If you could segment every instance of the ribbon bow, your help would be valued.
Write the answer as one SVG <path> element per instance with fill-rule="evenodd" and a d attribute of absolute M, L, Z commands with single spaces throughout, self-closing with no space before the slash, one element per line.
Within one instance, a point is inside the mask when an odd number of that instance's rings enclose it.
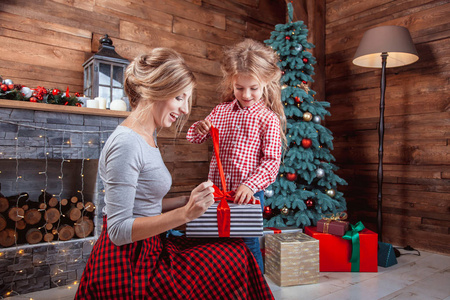
<path fill-rule="evenodd" d="M 222 164 L 221 163 L 219 155 L 219 133 L 218 129 L 212 126 L 210 131 L 213 142 L 214 153 L 216 158 L 218 168 L 221 182 L 223 190 L 221 190 L 215 185 L 213 185 L 214 191 L 214 197 L 216 202 L 221 201 L 217 207 L 217 215 L 218 229 L 219 237 L 230 237 L 230 208 L 227 202 L 233 202 L 235 197 L 235 191 L 227 191 L 226 183 Z"/>
<path fill-rule="evenodd" d="M 350 230 L 346 232 L 342 238 L 349 240 L 352 242 L 352 254 L 350 259 L 351 265 L 351 271 L 354 272 L 359 272 L 360 260 L 360 243 L 359 232 L 363 230 L 365 227 L 360 220 L 359 222 L 354 225 L 350 224 L 351 228 Z"/>

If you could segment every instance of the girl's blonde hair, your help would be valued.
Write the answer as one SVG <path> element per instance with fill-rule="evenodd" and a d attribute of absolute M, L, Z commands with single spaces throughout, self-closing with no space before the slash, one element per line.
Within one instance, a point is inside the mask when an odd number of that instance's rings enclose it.
<path fill-rule="evenodd" d="M 281 102 L 281 87 L 280 83 L 281 75 L 281 71 L 277 64 L 279 59 L 277 54 L 270 48 L 261 43 L 251 39 L 245 39 L 245 40 L 233 46 L 226 49 L 221 64 L 223 74 L 223 78 L 221 85 L 222 98 L 223 102 L 233 101 L 235 98 L 233 84 L 235 79 L 238 74 L 250 75 L 259 81 L 263 88 L 263 98 L 265 105 L 277 115 L 280 121 L 280 134 L 282 139 L 283 149 L 287 144 L 285 133 L 286 127 L 286 119 L 283 106 Z"/>
<path fill-rule="evenodd" d="M 192 72 L 187 66 L 184 60 L 180 54 L 174 50 L 169 48 L 155 48 L 148 54 L 144 54 L 137 57 L 130 63 L 125 72 L 124 89 L 129 99 L 130 105 L 133 111 L 137 107 L 140 102 L 145 101 L 146 103 L 145 109 L 150 108 L 152 104 L 158 101 L 166 101 L 179 95 L 188 89 L 195 89 L 196 80 Z M 180 117 L 177 121 L 176 126 L 179 132 L 188 118 L 192 105 L 192 97 L 188 98 L 189 113 Z"/>

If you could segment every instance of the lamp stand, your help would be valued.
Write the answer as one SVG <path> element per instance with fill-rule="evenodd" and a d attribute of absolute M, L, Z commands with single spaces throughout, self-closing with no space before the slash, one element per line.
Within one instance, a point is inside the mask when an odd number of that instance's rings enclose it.
<path fill-rule="evenodd" d="M 381 93 L 380 98 L 380 115 L 378 131 L 379 138 L 378 159 L 377 184 L 378 182 L 377 207 L 377 222 L 378 240 L 382 242 L 382 196 L 383 174 L 383 151 L 384 129 L 384 116 L 385 100 L 386 78 L 386 61 L 388 55 L 386 51 L 381 54 L 382 62 L 382 67 L 380 89 Z"/>

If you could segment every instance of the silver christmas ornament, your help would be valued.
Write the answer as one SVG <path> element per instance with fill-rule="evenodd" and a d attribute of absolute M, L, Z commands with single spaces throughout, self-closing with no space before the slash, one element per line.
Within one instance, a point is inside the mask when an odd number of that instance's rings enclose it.
<path fill-rule="evenodd" d="M 314 123 L 319 124 L 321 123 L 321 117 L 317 115 L 315 116 L 314 116 L 312 120 Z"/>
<path fill-rule="evenodd" d="M 24 97 L 29 98 L 31 97 L 33 92 L 30 88 L 26 87 L 22 87 L 21 91 L 24 96 Z"/>
<path fill-rule="evenodd" d="M 264 195 L 269 198 L 273 196 L 274 195 L 274 191 L 271 189 L 267 189 L 264 191 Z"/>
<path fill-rule="evenodd" d="M 330 197 L 334 197 L 336 195 L 336 191 L 334 189 L 330 189 L 326 191 L 326 194 Z"/>
<path fill-rule="evenodd" d="M 295 48 L 296 51 L 302 51 L 303 48 L 301 44 L 298 44 Z"/>
<path fill-rule="evenodd" d="M 320 178 L 324 177 L 325 173 L 325 171 L 321 168 L 317 168 L 315 172 L 317 177 Z"/>
<path fill-rule="evenodd" d="M 10 79 L 6 79 L 2 82 L 7 85 L 13 84 L 13 81 Z"/>

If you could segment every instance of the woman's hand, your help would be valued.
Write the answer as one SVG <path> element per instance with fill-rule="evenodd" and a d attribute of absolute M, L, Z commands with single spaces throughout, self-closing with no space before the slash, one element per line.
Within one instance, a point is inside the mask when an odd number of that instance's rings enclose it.
<path fill-rule="evenodd" d="M 191 193 L 188 203 L 184 207 L 187 219 L 190 221 L 195 219 L 201 216 L 214 202 L 214 198 L 213 191 L 214 193 L 213 184 L 210 180 L 202 183 L 194 189 Z"/>
<path fill-rule="evenodd" d="M 212 124 L 209 120 L 202 120 L 201 122 L 200 120 L 196 126 L 196 132 L 199 134 L 204 135 L 208 134 L 211 128 Z"/>
<path fill-rule="evenodd" d="M 243 184 L 241 184 L 236 191 L 234 202 L 234 203 L 241 204 L 246 204 L 250 203 L 251 200 L 254 205 L 256 202 L 256 200 L 253 195 L 254 195 L 254 192 L 247 186 Z"/>

